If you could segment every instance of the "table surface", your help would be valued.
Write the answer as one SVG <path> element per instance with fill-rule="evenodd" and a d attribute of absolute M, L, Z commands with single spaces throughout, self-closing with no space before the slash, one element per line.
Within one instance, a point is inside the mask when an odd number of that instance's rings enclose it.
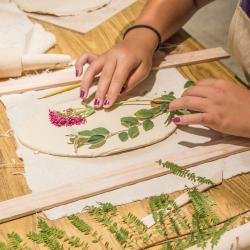
<path fill-rule="evenodd" d="M 120 40 L 122 32 L 128 25 L 132 23 L 143 7 L 144 1 L 139 1 L 96 28 L 85 35 L 44 23 L 45 28 L 55 34 L 57 38 L 57 45 L 49 52 L 70 54 L 73 58 L 77 58 L 84 52 L 91 51 L 98 54 L 103 52 Z M 0 137 L 0 200 L 2 201 L 26 194 L 31 192 L 25 181 L 24 170 L 21 160 L 17 157 L 14 137 Z M 250 209 L 250 174 L 246 174 L 224 181 L 221 185 L 206 192 L 217 202 L 216 211 L 222 219 L 226 219 Z M 197 80 L 209 77 L 217 78 L 232 79 L 239 82 L 232 73 L 219 62 L 211 62 L 181 67 L 177 68 L 185 77 L 193 80 Z M 33 215 L 2 224 L 0 226 L 0 240 L 6 239 L 6 234 L 10 232 L 15 231 L 23 237 L 27 232 L 36 230 L 36 225 L 39 215 Z M 186 34 L 185 32 L 181 31 L 172 39 L 171 43 L 179 44 L 175 50 L 176 52 L 192 51 L 201 49 L 201 45 L 191 37 Z M 147 215 L 149 211 L 147 200 L 143 200 L 118 207 L 120 215 L 125 215 L 129 211 L 140 217 Z M 58 220 L 50 222 L 49 223 L 64 229 L 67 233 L 76 235 L 87 241 L 87 237 L 75 230 L 69 223 L 67 219 L 63 218 Z M 1 103 L 0 108 L 0 134 L 10 129 L 4 107 Z M 102 231 L 103 235 L 107 236 L 114 249 L 120 249 L 118 242 L 106 232 Z M 14 160 L 19 164 L 14 167 L 3 164 L 12 162 Z M 32 249 L 38 249 L 37 246 L 32 245 L 32 242 L 28 242 Z M 88 220 L 88 215 L 82 213 L 80 216 Z M 90 249 L 102 249 L 96 246 Z M 155 242 L 162 240 L 157 238 Z M 180 193 L 171 194 L 175 196 Z M 92 225 L 96 224 L 92 221 Z"/>

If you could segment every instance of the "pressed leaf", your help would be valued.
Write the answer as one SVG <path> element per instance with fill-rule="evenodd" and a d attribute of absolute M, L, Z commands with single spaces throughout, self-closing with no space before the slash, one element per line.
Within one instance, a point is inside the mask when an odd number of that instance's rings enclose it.
<path fill-rule="evenodd" d="M 101 143 L 105 141 L 106 137 L 103 135 L 94 135 L 90 137 L 87 142 L 92 145 L 100 144 Z"/>
<path fill-rule="evenodd" d="M 82 137 L 90 137 L 95 134 L 90 130 L 83 130 L 85 131 L 81 131 L 77 133 Z"/>
<path fill-rule="evenodd" d="M 109 134 L 110 133 L 109 130 L 105 129 L 107 128 L 100 127 L 98 128 L 96 128 L 92 130 L 93 134 L 96 135 L 101 135 L 105 136 Z"/>
<path fill-rule="evenodd" d="M 188 88 L 192 86 L 195 86 L 195 83 L 192 81 L 190 80 L 188 81 L 184 84 L 184 88 Z"/>
<path fill-rule="evenodd" d="M 161 108 L 160 107 L 157 107 L 150 109 L 153 114 L 156 115 L 160 113 L 161 113 Z"/>
<path fill-rule="evenodd" d="M 147 119 L 148 120 L 144 120 L 143 123 L 143 127 L 145 131 L 151 130 L 154 126 L 154 124 L 151 120 Z"/>
<path fill-rule="evenodd" d="M 149 109 L 142 109 L 138 110 L 135 114 L 135 116 L 139 119 L 148 119 L 153 117 L 154 115 L 154 113 Z"/>
<path fill-rule="evenodd" d="M 122 142 L 124 142 L 128 140 L 128 133 L 126 132 L 122 132 L 118 134 L 119 138 Z"/>
<path fill-rule="evenodd" d="M 160 110 L 162 111 L 166 111 L 168 109 L 168 105 L 170 104 L 167 103 L 161 103 L 160 106 Z"/>
<path fill-rule="evenodd" d="M 134 117 L 122 117 L 121 120 L 121 124 L 126 127 L 129 127 L 137 125 L 139 123 L 137 119 Z"/>
<path fill-rule="evenodd" d="M 176 99 L 175 96 L 171 95 L 167 94 L 169 95 L 163 95 L 161 96 L 161 100 L 165 101 L 166 102 L 170 102 Z"/>
<path fill-rule="evenodd" d="M 91 116 L 94 112 L 95 114 L 95 109 L 93 107 L 89 106 L 87 106 L 84 112 L 85 117 Z"/>
<path fill-rule="evenodd" d="M 139 131 L 138 127 L 130 127 L 128 131 L 128 134 L 130 138 L 134 138 L 138 136 L 139 135 Z"/>

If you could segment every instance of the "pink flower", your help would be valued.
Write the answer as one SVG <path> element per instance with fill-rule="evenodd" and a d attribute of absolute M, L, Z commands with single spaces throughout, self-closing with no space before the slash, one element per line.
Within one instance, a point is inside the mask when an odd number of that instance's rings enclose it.
<path fill-rule="evenodd" d="M 74 109 L 68 109 L 61 112 L 52 110 L 49 110 L 49 119 L 51 123 L 57 127 L 68 126 L 79 125 L 87 123 L 85 117 L 80 114 L 75 114 Z"/>

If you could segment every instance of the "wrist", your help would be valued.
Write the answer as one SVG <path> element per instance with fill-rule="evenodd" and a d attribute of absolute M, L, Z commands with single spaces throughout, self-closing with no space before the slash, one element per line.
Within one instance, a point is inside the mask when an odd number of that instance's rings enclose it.
<path fill-rule="evenodd" d="M 158 38 L 155 33 L 151 30 L 146 28 L 137 28 L 129 31 L 124 38 L 124 42 L 132 44 L 135 46 L 137 46 L 138 49 L 142 49 L 149 53 L 153 55 L 154 52 L 158 45 Z"/>

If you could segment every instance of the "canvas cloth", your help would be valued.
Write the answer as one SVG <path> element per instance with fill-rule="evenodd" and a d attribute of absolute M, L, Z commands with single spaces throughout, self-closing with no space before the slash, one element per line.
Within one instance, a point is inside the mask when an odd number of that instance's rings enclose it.
<path fill-rule="evenodd" d="M 164 155 L 181 152 L 186 149 L 204 143 L 224 137 L 220 134 L 202 127 L 191 128 L 180 128 L 171 136 L 167 139 L 154 145 L 124 153 L 105 157 L 91 159 L 89 158 L 76 158 L 52 156 L 35 152 L 23 146 L 17 141 L 17 152 L 24 162 L 26 181 L 32 192 L 36 192 L 63 185 L 70 183 L 74 183 L 97 174 L 107 173 L 110 171 L 116 170 L 125 165 L 131 166 L 131 165 L 162 158 Z M 111 202 L 114 204 L 123 204 L 155 195 L 163 193 L 170 193 L 175 191 L 184 189 L 186 185 L 190 185 L 190 182 L 180 177 L 170 174 L 165 176 L 157 178 L 86 199 L 75 202 L 46 211 L 46 215 L 51 219 L 56 219 L 68 215 L 79 212 L 87 205 L 96 205 L 97 202 Z M 15 135 L 18 135 L 18 130 L 23 122 L 29 118 L 41 108 L 49 108 L 63 100 L 66 102 L 79 98 L 79 89 L 64 93 L 51 98 L 38 100 L 37 98 L 54 90 L 50 90 L 35 92 L 30 92 L 0 97 L 5 106 L 10 123 L 14 131 Z M 149 96 L 171 90 L 178 96 L 183 92 L 183 86 L 186 80 L 176 69 L 162 69 L 153 74 L 143 83 L 135 89 L 134 93 L 139 95 L 147 89 Z M 242 173 L 246 173 L 250 171 L 250 152 L 246 152 L 241 154 L 236 155 L 192 168 L 191 170 L 201 175 L 209 178 L 217 172 L 223 171 L 223 178 L 226 179 Z M 90 91 L 96 91 L 94 87 Z M 86 182 L 86 186 L 92 184 Z"/>

